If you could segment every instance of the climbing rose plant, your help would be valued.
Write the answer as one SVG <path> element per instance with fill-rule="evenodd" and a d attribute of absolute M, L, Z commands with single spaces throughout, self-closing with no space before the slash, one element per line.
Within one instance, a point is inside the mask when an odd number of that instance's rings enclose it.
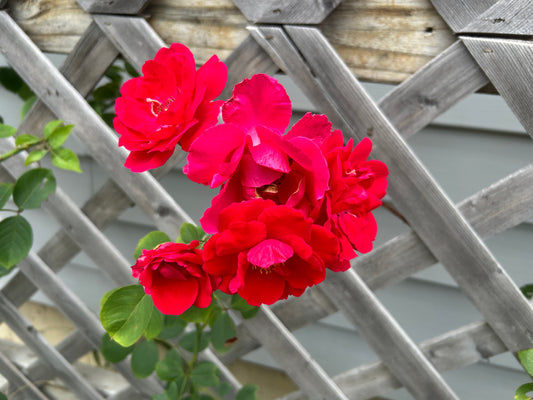
<path fill-rule="evenodd" d="M 109 361 L 116 362 L 131 354 L 131 366 L 138 377 L 146 377 L 154 372 L 167 383 L 165 391 L 153 399 L 177 399 L 187 395 L 194 399 L 220 398 L 232 390 L 227 383 L 221 380 L 216 365 L 199 359 L 199 353 L 210 345 L 220 352 L 227 351 L 235 339 L 235 325 L 228 313 L 231 309 L 234 317 L 252 318 L 260 305 L 270 305 L 289 296 L 301 296 L 306 289 L 324 281 L 327 269 L 337 272 L 347 270 L 351 259 L 371 250 L 378 229 L 372 211 L 379 207 L 386 192 L 388 169 L 383 162 L 368 159 L 373 143 L 367 138 L 355 145 L 352 138 L 345 142 L 341 131 L 334 129 L 326 116 L 308 113 L 291 126 L 292 106 L 285 89 L 272 77 L 260 73 L 235 85 L 231 98 L 225 101 L 215 100 L 226 86 L 227 68 L 215 55 L 197 70 L 192 53 L 180 43 L 161 50 L 143 66 L 143 75 L 125 82 L 116 103 L 115 128 L 120 135 L 119 144 L 131 152 L 124 165 L 135 173 L 162 166 L 171 157 L 177 145 L 188 153 L 184 172 L 191 181 L 219 190 L 201 219 L 201 227 L 184 224 L 176 241 L 161 232 L 152 232 L 139 241 L 131 273 L 141 284 L 114 289 L 103 297 L 100 318 L 108 334 L 103 339 L 102 352 Z M 255 398 L 255 388 L 246 385 L 235 396 L 240 400 Z M 161 347 L 168 349 L 162 359 L 158 358 Z"/>

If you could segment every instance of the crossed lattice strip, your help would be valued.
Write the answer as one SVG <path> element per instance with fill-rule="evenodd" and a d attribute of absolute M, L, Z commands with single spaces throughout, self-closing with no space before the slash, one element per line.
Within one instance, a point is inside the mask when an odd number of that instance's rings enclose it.
<path fill-rule="evenodd" d="M 274 307 L 279 316 L 289 315 L 303 299 L 310 311 L 298 320 L 291 318 L 280 320 L 270 309 L 264 308 L 258 317 L 240 326 L 241 341 L 223 359 L 228 361 L 262 344 L 309 397 L 340 398 L 371 396 L 402 385 L 406 386 L 416 398 L 456 398 L 436 371 L 458 367 L 506 350 L 514 351 L 531 346 L 525 337 L 511 334 L 512 326 L 523 332 L 531 332 L 531 309 L 505 274 L 495 279 L 486 268 L 500 268 L 473 232 L 474 227 L 481 236 L 487 236 L 531 218 L 531 190 L 522 190 L 533 178 L 530 166 L 463 203 L 460 209 L 472 225 L 467 225 L 452 205 L 442 201 L 442 195 L 431 180 L 426 177 L 422 189 L 431 188 L 434 204 L 424 204 L 433 212 L 444 210 L 452 231 L 460 227 L 461 240 L 467 239 L 465 246 L 473 245 L 475 257 L 481 256 L 481 261 L 474 264 L 485 291 L 495 286 L 505 292 L 504 299 L 484 299 L 472 291 L 453 267 L 453 261 L 462 266 L 469 254 L 462 254 L 460 260 L 450 260 L 450 249 L 457 245 L 439 237 L 424 237 L 426 244 L 413 232 L 399 237 L 354 262 L 354 269 L 344 276 L 329 277 L 322 289 L 315 288 L 302 298 Z M 391 93 L 380 103 L 381 112 L 365 94 L 316 28 L 292 26 L 287 24 L 320 22 L 339 2 L 292 2 L 271 10 L 268 4 L 254 4 L 251 20 L 284 25 L 251 27 L 252 34 L 263 50 L 252 40 L 248 40 L 229 57 L 230 84 L 253 72 L 241 67 L 253 59 L 263 72 L 275 72 L 279 67 L 292 76 L 313 101 L 344 131 L 360 138 L 359 132 L 371 134 L 383 153 L 377 156 L 394 166 L 407 164 L 411 169 L 399 179 L 409 180 L 409 174 L 424 176 L 425 172 L 399 138 L 398 132 L 406 136 L 414 133 L 459 99 L 487 83 L 487 79 L 458 42 Z M 368 287 L 375 289 L 391 284 L 436 261 L 434 255 L 445 265 L 450 267 L 453 275 L 476 302 L 490 301 L 487 305 L 477 304 L 490 325 L 479 322 L 416 346 L 379 304 Z M 145 2 L 99 2 L 79 1 L 86 11 L 109 14 L 93 14 L 94 22 L 70 56 L 64 75 L 68 76 L 87 64 L 94 74 L 86 83 L 73 81 L 74 85 L 87 93 L 120 51 L 138 69 L 163 43 L 141 18 L 109 15 L 137 13 Z M 126 173 L 115 171 L 125 155 L 98 153 L 102 150 L 86 142 L 87 147 L 122 188 L 110 181 L 83 209 L 95 224 L 85 220 L 84 228 L 98 241 L 99 229 L 111 221 L 130 201 L 128 196 L 135 200 L 160 229 L 172 232 L 187 216 L 150 177 L 133 178 Z M 2 12 L 2 37 L 15 42 L 5 55 L 58 117 L 76 123 L 79 133 L 105 128 L 100 138 L 104 144 L 113 144 L 108 129 L 91 111 L 78 93 L 74 93 L 61 75 L 44 60 L 6 13 Z M 344 311 L 381 357 L 387 368 L 380 363 L 360 367 L 332 380 L 297 342 L 286 327 L 293 329 L 335 311 L 337 307 Z M 60 260 L 53 260 L 57 248 L 52 239 L 38 254 L 50 258 L 49 266 L 57 270 L 81 248 L 98 259 L 103 267 L 120 256 L 108 242 L 109 255 L 102 258 L 89 246 L 61 233 L 70 245 Z M 19 273 L 4 290 L 7 304 L 20 304 L 34 292 L 26 277 L 32 275 L 31 268 L 21 268 L 27 275 Z M 69 337 L 57 346 L 60 353 L 73 361 L 95 345 L 89 337 L 77 334 Z M 480 354 L 456 354 L 452 365 L 433 350 L 469 340 L 488 350 Z M 390 182 L 397 190 L 394 200 L 420 234 L 437 221 L 424 221 L 401 206 L 409 201 L 409 194 L 398 193 L 398 180 Z M 30 60 L 39 64 L 58 85 L 57 94 L 46 92 L 47 85 L 24 72 Z M 508 201 L 510 188 L 517 188 L 515 200 L 505 214 L 493 215 L 484 199 L 497 199 L 505 192 Z M 452 70 L 471 78 L 442 94 L 438 86 L 439 81 L 449 87 L 450 81 L 433 79 Z M 90 62 L 86 52 L 97 43 L 109 52 L 104 61 L 97 51 L 93 55 L 99 62 Z M 26 372 L 30 379 L 48 372 L 43 366 L 44 358 Z M 98 215 L 98 203 L 111 199 L 113 211 L 106 216 Z M 155 189 L 155 198 L 147 198 L 136 190 L 139 184 Z M 514 315 L 502 316 L 493 311 L 509 305 L 518 309 Z M 118 284 L 124 284 L 129 276 L 107 269 Z M 394 153 L 385 150 L 393 144 L 401 149 L 401 160 L 389 159 Z M 357 103 L 363 111 L 353 114 L 360 119 L 355 122 L 346 107 Z M 335 71 L 335 78 L 344 85 L 341 89 L 323 75 Z M 86 398 L 95 398 L 90 390 L 71 383 Z M 140 389 L 146 393 L 160 388 L 155 380 L 152 386 L 144 383 Z M 441 107 L 429 107 L 419 99 L 434 99 Z M 390 260 L 391 267 L 377 270 L 370 267 Z M 34 110 L 24 123 L 39 123 Z M 389 337 L 372 340 L 384 328 Z M 380 378 L 369 384 L 365 377 L 369 373 Z M 238 388 L 238 382 L 223 368 L 227 378 Z M 2 367 L 18 376 L 8 363 L 1 362 Z M 64 101 L 75 103 L 75 110 L 67 110 Z M 76 324 L 82 332 L 88 317 Z M 442 249 L 435 243 L 443 240 L 448 249 Z M 407 244 L 415 245 L 415 250 L 406 253 Z M 40 264 L 33 254 L 28 263 Z M 21 48 L 27 59 L 17 57 Z M 299 4 L 305 7 L 306 13 L 298 11 Z M 80 121 L 88 111 L 88 122 Z M 89 74 L 77 73 L 78 79 Z M 408 376 L 401 370 L 410 368 Z M 421 182 L 408 182 L 415 187 Z"/>

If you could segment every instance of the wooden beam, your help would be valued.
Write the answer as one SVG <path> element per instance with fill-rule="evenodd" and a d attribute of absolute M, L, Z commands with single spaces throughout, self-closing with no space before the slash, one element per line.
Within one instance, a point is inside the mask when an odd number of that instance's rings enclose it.
<path fill-rule="evenodd" d="M 391 1 L 387 0 L 344 0 L 320 25 L 321 30 L 359 79 L 374 82 L 399 83 L 412 74 L 455 41 L 453 34 L 428 0 Z M 183 1 L 157 0 L 151 2 L 142 12 L 149 17 L 148 22 L 166 43 L 180 42 L 190 47 L 199 64 L 205 62 L 212 54 L 216 54 L 222 59 L 226 59 L 247 37 L 246 27 L 248 22 L 231 0 L 203 0 Z M 37 0 L 30 2 L 10 0 L 8 4 L 10 13 L 17 23 L 42 50 L 57 53 L 68 53 L 73 49 L 82 34 L 93 20 L 74 0 Z"/>
<path fill-rule="evenodd" d="M 323 35 L 315 28 L 286 26 L 289 35 L 305 58 L 313 72 L 346 123 L 343 129 L 346 134 L 359 140 L 370 134 L 376 145 L 374 155 L 388 165 L 390 171 L 388 191 L 395 204 L 430 250 L 440 261 L 512 352 L 532 347 L 533 327 L 533 309 L 517 287 L 418 160 L 394 128 L 350 72 Z"/>
<path fill-rule="evenodd" d="M 533 104 L 533 71 L 531 67 L 533 63 L 533 43 L 528 40 L 517 40 L 485 38 L 463 37 L 461 38 L 472 55 L 490 79 L 498 91 L 533 139 L 533 116 L 531 104 Z"/>
<path fill-rule="evenodd" d="M 294 24 L 319 24 L 340 4 L 341 0 L 285 0 L 272 2 L 261 0 L 232 0 L 249 21 L 255 23 Z"/>

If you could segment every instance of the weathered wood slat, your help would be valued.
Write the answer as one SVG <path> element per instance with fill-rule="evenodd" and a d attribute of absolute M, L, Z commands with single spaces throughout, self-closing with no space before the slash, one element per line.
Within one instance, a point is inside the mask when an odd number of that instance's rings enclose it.
<path fill-rule="evenodd" d="M 249 21 L 255 23 L 294 24 L 319 24 L 340 4 L 341 0 L 286 0 L 274 2 L 267 2 L 260 0 L 235 0 L 233 1 Z"/>
<path fill-rule="evenodd" d="M 402 383 L 415 399 L 459 399 L 446 383 L 434 367 L 383 306 L 354 270 L 354 268 L 342 273 L 328 273 L 326 279 L 322 284 L 325 291 L 352 324 L 357 327 L 358 331 L 365 340 L 374 350 L 393 375 Z"/>
<path fill-rule="evenodd" d="M 529 41 L 462 37 L 464 43 L 472 55 L 484 71 L 515 114 L 531 137 L 533 137 L 533 114 L 530 109 L 533 102 L 533 88 L 530 84 L 533 80 L 533 72 L 531 66 L 533 62 L 533 43 Z M 533 2 L 528 5 L 533 8 Z"/>
<path fill-rule="evenodd" d="M 460 30 L 460 33 L 477 33 L 487 35 L 511 35 L 515 36 L 519 35 L 528 36 L 533 36 L 533 4 L 528 0 L 524 0 L 502 1 L 500 0 L 484 12 L 479 14 L 477 18 Z"/>
<path fill-rule="evenodd" d="M 258 340 L 269 353 L 279 364 L 287 374 L 301 389 L 310 399 L 334 399 L 347 400 L 346 396 L 326 373 L 322 368 L 310 355 L 275 315 L 269 307 L 263 305 L 256 316 L 243 322 L 249 330 Z"/>
<path fill-rule="evenodd" d="M 7 380 L 9 384 L 9 387 L 6 393 L 11 400 L 24 400 L 29 398 L 37 400 L 47 400 L 49 399 L 25 376 L 18 369 L 5 355 L 0 352 L 0 371 Z"/>
<path fill-rule="evenodd" d="M 377 107 L 319 31 L 314 28 L 286 26 L 287 31 L 307 61 L 322 85 L 348 124 L 345 133 L 360 140 L 367 134 L 371 135 L 376 144 L 375 155 L 386 163 L 390 170 L 388 191 L 401 213 L 405 216 L 417 233 L 448 271 L 512 352 L 531 347 L 533 334 L 533 309 L 513 282 L 423 167 L 390 123 Z"/>
<path fill-rule="evenodd" d="M 480 237 L 487 238 L 533 218 L 533 164 L 518 171 L 486 188 L 460 203 L 457 207 Z M 437 260 L 415 233 L 411 231 L 397 236 L 368 254 L 362 255 L 354 260 L 352 265 L 370 287 L 375 290 L 397 283 L 415 273 L 435 264 Z"/>
<path fill-rule="evenodd" d="M 130 17 L 111 15 L 94 15 L 93 17 L 95 22 L 124 57 L 140 72 L 145 61 L 153 58 L 158 50 L 166 45 L 163 41 L 148 24 L 144 18 L 138 17 Z M 141 36 L 143 40 L 138 40 Z"/>
<path fill-rule="evenodd" d="M 86 12 L 93 13 L 122 14 L 137 14 L 146 6 L 147 2 L 146 0 L 76 0 Z"/>
<path fill-rule="evenodd" d="M 384 97 L 378 103 L 382 111 L 402 136 L 406 138 L 417 132 L 461 99 L 483 87 L 490 81 L 478 65 L 462 43 L 457 41 L 406 80 L 392 90 Z"/>
<path fill-rule="evenodd" d="M 59 70 L 65 77 L 78 91 L 83 96 L 87 96 L 103 75 L 106 70 L 113 62 L 119 53 L 115 47 L 100 30 L 96 23 L 92 23 L 81 37 L 78 43 L 69 54 Z M 55 118 L 55 116 L 41 100 L 37 100 L 22 122 L 19 127 L 19 132 L 28 133 L 39 135 L 47 122 Z M 88 59 L 95 60 L 95 62 L 87 63 Z"/>
<path fill-rule="evenodd" d="M 60 281 L 57 277 L 35 253 L 31 252 L 28 256 L 18 264 L 18 268 L 36 285 L 38 285 L 40 289 L 72 323 L 76 326 L 78 335 L 83 335 L 85 339 L 90 343 L 93 350 L 99 349 L 101 344 L 101 340 L 105 332 L 99 320 L 77 296 L 65 285 Z M 162 385 L 154 379 L 139 381 L 131 371 L 130 366 L 126 363 L 119 363 L 114 366 L 123 376 L 125 376 L 134 387 L 144 393 L 151 395 L 158 394 L 164 390 Z"/>
<path fill-rule="evenodd" d="M 124 149 L 117 147 L 117 137 L 86 102 L 80 94 L 74 89 L 5 12 L 0 12 L 0 47 L 11 64 L 28 84 L 56 115 L 75 125 L 74 134 L 81 140 L 92 155 L 107 171 L 121 187 L 137 204 L 159 229 L 174 237 L 178 236 L 178 228 L 182 222 L 193 222 L 190 218 L 174 200 L 148 172 L 135 174 L 122 167 L 128 152 Z M 54 82 L 54 89 L 49 88 L 48 82 Z M 81 134 L 86 131 L 92 133 L 91 137 Z M 37 69 L 31 72 L 28 65 L 32 65 Z"/>
<path fill-rule="evenodd" d="M 442 372 L 467 366 L 507 351 L 506 347 L 490 327 L 483 320 L 462 327 L 426 341 L 420 343 L 419 347 L 438 370 Z M 350 399 L 372 398 L 376 396 L 384 396 L 391 391 L 401 387 L 401 383 L 389 372 L 384 363 L 376 362 L 357 367 L 340 374 L 334 377 L 337 384 L 343 389 Z M 306 398 L 302 392 L 298 391 L 285 396 L 282 400 L 302 400 Z"/>
<path fill-rule="evenodd" d="M 436 10 L 452 29 L 455 33 L 459 31 L 498 1 L 499 0 L 480 0 L 458 1 L 435 0 L 431 0 Z"/>
<path fill-rule="evenodd" d="M 0 293 L 0 316 L 28 347 L 54 370 L 56 374 L 80 399 L 95 400 L 103 400 L 99 393 L 61 356 L 53 346 L 49 345 L 30 323 L 19 314 L 17 309 L 4 295 Z"/>
<path fill-rule="evenodd" d="M 428 0 L 412 0 L 406 1 L 374 0 L 370 1 L 344 0 L 321 25 L 326 36 L 360 79 L 384 82 L 399 83 L 421 67 L 452 43 L 454 39 L 449 29 Z M 246 19 L 231 0 L 152 0 L 143 12 L 150 16 L 149 23 L 166 43 L 180 42 L 189 45 L 199 63 L 205 62 L 214 52 L 224 59 L 248 36 L 245 29 Z M 92 20 L 74 0 L 38 0 L 29 3 L 9 0 L 10 12 L 18 23 L 42 50 L 63 53 L 70 51 Z"/>
<path fill-rule="evenodd" d="M 253 38 L 249 36 L 231 54 L 225 61 L 228 68 L 228 80 L 225 89 L 219 97 L 221 99 L 227 99 L 231 97 L 233 88 L 236 84 L 246 78 L 248 78 L 257 73 L 263 73 L 271 75 L 275 74 L 279 69 L 269 56 Z"/>

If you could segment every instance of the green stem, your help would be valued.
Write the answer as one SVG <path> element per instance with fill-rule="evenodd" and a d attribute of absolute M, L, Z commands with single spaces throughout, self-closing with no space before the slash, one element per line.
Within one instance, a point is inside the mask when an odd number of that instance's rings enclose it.
<path fill-rule="evenodd" d="M 29 144 L 25 144 L 17 147 L 3 154 L 0 154 L 0 162 L 2 162 L 11 157 L 23 151 L 29 150 L 30 148 L 46 143 L 46 139 L 44 138 L 37 142 Z"/>

